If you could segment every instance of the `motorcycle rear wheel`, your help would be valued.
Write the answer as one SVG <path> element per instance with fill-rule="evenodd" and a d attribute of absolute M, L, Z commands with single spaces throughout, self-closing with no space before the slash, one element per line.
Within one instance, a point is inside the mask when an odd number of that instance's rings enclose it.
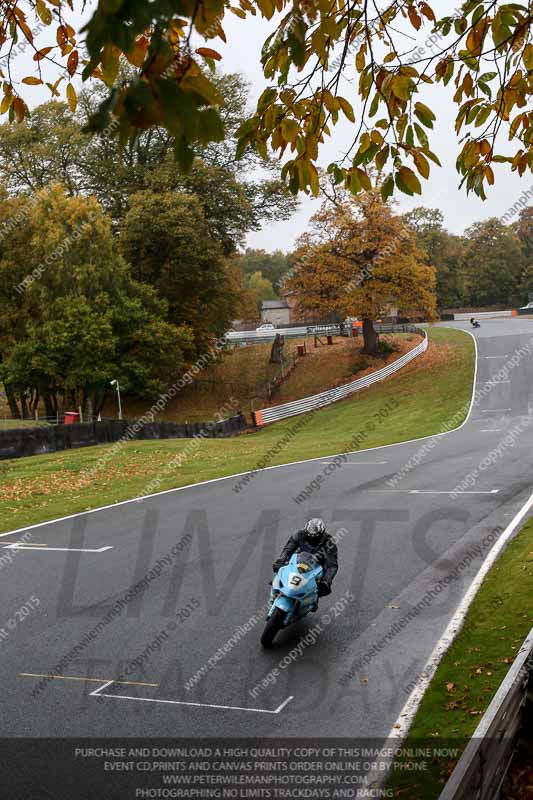
<path fill-rule="evenodd" d="M 261 645 L 266 649 L 272 647 L 274 639 L 278 632 L 282 629 L 285 612 L 280 609 L 277 606 L 273 611 L 270 617 L 269 617 L 261 638 Z"/>

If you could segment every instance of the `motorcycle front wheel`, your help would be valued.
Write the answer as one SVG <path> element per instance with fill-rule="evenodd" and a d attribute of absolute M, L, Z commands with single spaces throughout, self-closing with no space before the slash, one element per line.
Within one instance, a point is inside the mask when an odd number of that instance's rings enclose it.
<path fill-rule="evenodd" d="M 276 606 L 268 619 L 261 638 L 261 644 L 264 648 L 268 648 L 272 647 L 274 639 L 278 632 L 282 629 L 285 612 Z"/>

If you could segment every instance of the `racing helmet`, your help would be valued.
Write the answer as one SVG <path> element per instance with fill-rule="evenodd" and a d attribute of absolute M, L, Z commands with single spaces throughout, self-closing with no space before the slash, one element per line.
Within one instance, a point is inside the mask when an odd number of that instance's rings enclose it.
<path fill-rule="evenodd" d="M 319 518 L 311 518 L 306 524 L 304 529 L 305 531 L 307 541 L 311 544 L 318 544 L 326 530 L 325 522 Z"/>

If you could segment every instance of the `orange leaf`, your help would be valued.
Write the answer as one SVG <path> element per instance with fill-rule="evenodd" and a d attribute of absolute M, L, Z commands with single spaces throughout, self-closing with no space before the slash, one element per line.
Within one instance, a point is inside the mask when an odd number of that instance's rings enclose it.
<path fill-rule="evenodd" d="M 33 34 L 26 22 L 24 18 L 20 18 L 16 21 L 18 25 L 23 32 L 26 38 L 29 42 L 33 42 Z"/>
<path fill-rule="evenodd" d="M 56 36 L 58 45 L 63 46 L 67 43 L 68 39 L 67 31 L 65 26 L 61 25 L 57 28 Z"/>
<path fill-rule="evenodd" d="M 413 6 L 409 6 L 408 11 L 408 16 L 411 23 L 416 30 L 420 28 L 422 23 L 421 19 L 419 15 Z"/>
<path fill-rule="evenodd" d="M 144 62 L 148 46 L 148 39 L 143 36 L 136 40 L 133 50 L 126 54 L 128 61 L 136 67 L 140 68 Z"/>
<path fill-rule="evenodd" d="M 78 65 L 79 57 L 77 50 L 73 50 L 70 54 L 67 63 L 67 68 L 68 74 L 72 77 L 75 73 Z"/>
<path fill-rule="evenodd" d="M 22 83 L 29 85 L 40 85 L 44 82 L 40 79 L 32 76 L 29 76 L 22 79 Z"/>
<path fill-rule="evenodd" d="M 39 61 L 46 57 L 47 54 L 50 53 L 53 48 L 51 47 L 45 47 L 35 53 L 32 60 Z"/>
<path fill-rule="evenodd" d="M 13 107 L 15 114 L 16 119 L 19 123 L 23 121 L 25 116 L 26 108 L 24 101 L 20 98 L 16 98 L 13 102 Z"/>
<path fill-rule="evenodd" d="M 196 53 L 202 56 L 216 60 L 220 61 L 222 57 L 217 51 L 210 49 L 212 48 L 208 48 L 200 47 L 202 48 L 197 48 Z"/>

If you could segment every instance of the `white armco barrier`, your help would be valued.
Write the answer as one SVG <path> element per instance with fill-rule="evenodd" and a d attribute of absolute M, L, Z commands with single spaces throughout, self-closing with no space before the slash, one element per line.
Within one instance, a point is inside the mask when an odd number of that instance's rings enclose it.
<path fill-rule="evenodd" d="M 473 316 L 475 319 L 488 318 L 507 317 L 516 316 L 517 312 L 513 310 L 506 310 L 504 311 L 480 312 L 479 313 L 475 312 L 462 313 L 454 314 L 453 317 L 455 321 L 459 321 L 470 320 Z"/>
<path fill-rule="evenodd" d="M 424 337 L 418 345 L 395 361 L 383 368 L 351 382 L 312 396 L 273 407 L 254 412 L 254 424 L 259 427 L 272 422 L 320 408 L 330 404 L 386 378 L 399 370 L 415 358 L 425 352 L 428 346 L 428 341 L 426 332 L 413 326 L 410 331 L 420 333 Z M 406 326 L 401 326 L 404 331 Z"/>

